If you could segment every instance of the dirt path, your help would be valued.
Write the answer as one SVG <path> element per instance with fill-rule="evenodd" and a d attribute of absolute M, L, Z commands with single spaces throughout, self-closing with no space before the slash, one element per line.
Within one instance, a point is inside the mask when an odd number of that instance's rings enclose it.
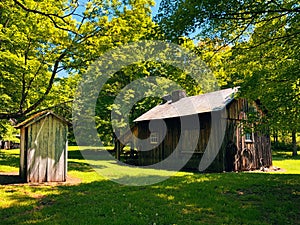
<path fill-rule="evenodd" d="M 0 185 L 21 185 L 40 186 L 48 186 L 67 185 L 74 185 L 79 184 L 81 183 L 81 179 L 73 177 L 68 176 L 66 182 L 53 182 L 35 183 L 24 183 L 20 177 L 18 172 L 0 172 Z"/>

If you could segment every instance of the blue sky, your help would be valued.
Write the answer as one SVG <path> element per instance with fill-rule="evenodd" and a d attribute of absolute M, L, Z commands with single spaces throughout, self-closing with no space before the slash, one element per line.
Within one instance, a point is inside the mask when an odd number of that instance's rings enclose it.
<path fill-rule="evenodd" d="M 155 5 L 156 6 L 152 7 L 152 16 L 155 16 L 158 10 L 160 2 L 162 1 L 160 0 L 155 0 Z"/>
<path fill-rule="evenodd" d="M 153 7 L 151 7 L 152 12 L 152 16 L 155 16 L 157 14 L 160 2 L 162 1 L 160 0 L 155 0 L 155 6 Z M 62 71 L 58 73 L 58 77 L 67 77 L 68 75 L 69 74 L 65 72 L 67 71 Z"/>

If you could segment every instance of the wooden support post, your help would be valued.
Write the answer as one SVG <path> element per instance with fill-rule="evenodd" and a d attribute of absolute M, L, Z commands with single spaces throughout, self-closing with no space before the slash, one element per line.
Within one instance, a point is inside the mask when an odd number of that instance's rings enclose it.
<path fill-rule="evenodd" d="M 119 160 L 120 160 L 121 146 L 121 144 L 119 140 L 116 140 L 116 159 Z"/>
<path fill-rule="evenodd" d="M 133 159 L 134 157 L 134 146 L 133 142 L 130 142 L 130 158 Z"/>

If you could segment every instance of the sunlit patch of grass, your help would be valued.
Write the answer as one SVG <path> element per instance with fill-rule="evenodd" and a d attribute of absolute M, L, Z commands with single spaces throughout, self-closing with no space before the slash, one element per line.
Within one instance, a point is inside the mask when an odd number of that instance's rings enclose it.
<path fill-rule="evenodd" d="M 1 149 L 0 152 L 0 172 L 18 172 L 19 168 L 19 157 L 20 151 L 19 149 L 5 150 Z"/>
<path fill-rule="evenodd" d="M 298 152 L 298 156 L 294 157 L 292 157 L 292 153 L 291 152 L 281 151 L 274 151 L 273 154 L 273 165 L 282 169 L 283 171 L 283 173 L 290 174 L 300 174 L 300 152 Z"/>
<path fill-rule="evenodd" d="M 97 173 L 81 155 L 76 147 L 69 147 L 69 165 L 68 176 L 80 178 L 83 182 L 70 185 L 32 185 L 28 184 L 14 185 L 0 185 L 0 224 L 7 224 L 112 224 L 228 224 L 297 224 L 300 220 L 300 174 L 258 173 L 215 173 L 207 174 L 187 172 L 177 172 L 167 180 L 147 186 L 127 186 L 110 181 Z M 299 170 L 299 159 L 292 159 L 281 156 L 275 157 L 273 163 L 276 167 L 278 162 L 283 162 L 282 168 L 287 169 L 287 173 L 295 173 L 287 168 L 291 161 L 295 163 L 294 170 Z M 146 175 L 133 170 L 128 170 L 121 173 L 126 175 L 141 176 Z M 7 159 L 15 161 L 17 157 L 13 152 Z M 162 175 L 164 171 L 156 170 L 157 175 Z M 113 161 L 107 161 L 105 165 L 109 165 Z M 11 166 L 17 171 L 18 167 Z M 6 160 L 5 165 L 9 166 Z"/>
<path fill-rule="evenodd" d="M 175 199 L 176 198 L 172 195 L 162 194 L 157 194 L 158 197 L 165 199 L 169 201 L 171 201 Z"/>

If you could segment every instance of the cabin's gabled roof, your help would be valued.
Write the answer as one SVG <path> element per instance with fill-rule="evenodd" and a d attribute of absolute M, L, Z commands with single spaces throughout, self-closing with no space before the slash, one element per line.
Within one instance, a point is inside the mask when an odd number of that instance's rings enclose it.
<path fill-rule="evenodd" d="M 197 114 L 222 110 L 225 107 L 233 100 L 239 88 L 229 88 L 227 89 L 221 90 L 200 95 L 182 98 L 175 102 L 167 102 L 163 104 L 157 106 L 153 108 L 133 121 L 135 122 L 151 120 L 172 118 L 185 116 Z"/>
<path fill-rule="evenodd" d="M 35 114 L 22 122 L 16 125 L 15 128 L 19 128 L 26 127 L 32 124 L 37 122 L 42 119 L 50 115 L 52 115 L 56 118 L 63 123 L 68 124 L 70 123 L 65 119 L 61 117 L 49 110 L 47 110 Z"/>

